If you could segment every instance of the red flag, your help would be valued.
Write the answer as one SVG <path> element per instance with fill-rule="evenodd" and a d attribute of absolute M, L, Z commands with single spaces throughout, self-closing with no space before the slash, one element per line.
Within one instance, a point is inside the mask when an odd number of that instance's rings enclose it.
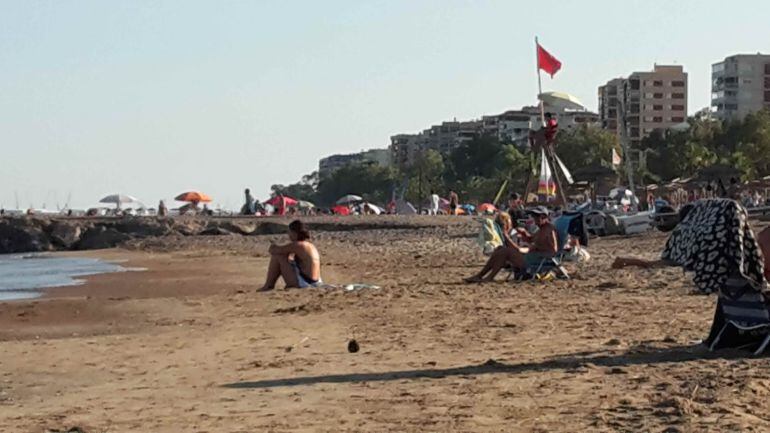
<path fill-rule="evenodd" d="M 538 68 L 550 74 L 552 78 L 554 74 L 560 70 L 562 63 L 552 55 L 541 46 L 537 43 L 537 54 Z"/>

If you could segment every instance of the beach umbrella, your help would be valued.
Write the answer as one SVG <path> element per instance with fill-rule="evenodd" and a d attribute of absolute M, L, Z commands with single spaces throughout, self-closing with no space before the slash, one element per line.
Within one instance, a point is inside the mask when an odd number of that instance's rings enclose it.
<path fill-rule="evenodd" d="M 175 201 L 190 202 L 202 202 L 204 203 L 211 202 L 212 198 L 206 194 L 196 191 L 188 191 L 183 193 L 182 193 L 175 197 Z"/>
<path fill-rule="evenodd" d="M 542 101 L 546 105 L 556 108 L 563 109 L 586 110 L 585 106 L 574 96 L 563 92 L 545 92 L 538 95 L 538 99 Z"/>
<path fill-rule="evenodd" d="M 298 208 L 303 209 L 312 209 L 316 207 L 313 203 L 306 201 L 302 200 L 298 200 L 296 205 Z"/>
<path fill-rule="evenodd" d="M 355 195 L 349 194 L 337 200 L 336 204 L 340 205 L 354 203 L 363 201 L 363 198 L 359 196 Z"/>
<path fill-rule="evenodd" d="M 106 196 L 99 201 L 101 203 L 107 203 L 116 204 L 117 207 L 120 208 L 122 204 L 135 203 L 140 203 L 139 200 L 134 197 L 129 195 L 119 194 L 112 194 Z"/>
<path fill-rule="evenodd" d="M 497 210 L 495 206 L 489 203 L 483 203 L 478 207 L 478 211 L 484 213 L 492 213 L 496 211 Z"/>
<path fill-rule="evenodd" d="M 449 209 L 449 204 L 450 204 L 449 200 L 444 198 L 440 198 L 439 201 L 439 208 L 444 210 Z"/>

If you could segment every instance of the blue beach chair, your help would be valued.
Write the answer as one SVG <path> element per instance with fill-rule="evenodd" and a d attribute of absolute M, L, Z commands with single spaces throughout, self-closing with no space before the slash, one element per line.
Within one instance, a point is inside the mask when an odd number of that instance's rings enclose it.
<path fill-rule="evenodd" d="M 770 313 L 763 295 L 751 287 L 749 282 L 741 276 L 729 277 L 724 288 L 720 292 L 711 333 L 705 342 L 711 351 L 719 348 L 728 347 L 738 348 L 743 347 L 756 347 L 755 355 L 762 353 L 767 347 L 770 342 Z"/>

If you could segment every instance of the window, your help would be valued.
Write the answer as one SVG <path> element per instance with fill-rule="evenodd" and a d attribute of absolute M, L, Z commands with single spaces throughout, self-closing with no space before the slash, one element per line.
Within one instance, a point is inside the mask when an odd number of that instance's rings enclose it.
<path fill-rule="evenodd" d="M 640 82 L 637 78 L 637 80 L 630 80 L 630 86 L 632 90 L 639 90 L 640 88 Z"/>
<path fill-rule="evenodd" d="M 630 112 L 634 114 L 638 114 L 640 112 L 640 108 L 638 104 L 632 104 L 630 107 Z"/>
<path fill-rule="evenodd" d="M 685 86 L 685 82 L 680 80 L 676 80 L 671 82 L 672 87 L 683 87 Z"/>
<path fill-rule="evenodd" d="M 770 102 L 770 90 L 766 90 L 764 93 L 764 102 Z"/>
<path fill-rule="evenodd" d="M 662 99 L 663 97 L 663 93 L 655 93 L 654 95 L 653 93 L 653 98 L 656 99 Z"/>
<path fill-rule="evenodd" d="M 655 111 L 659 111 L 663 110 L 663 105 L 653 105 L 653 110 Z"/>
<path fill-rule="evenodd" d="M 608 116 L 612 118 L 617 117 L 617 110 L 615 109 L 611 109 L 609 110 L 608 111 Z"/>
<path fill-rule="evenodd" d="M 639 137 L 639 135 L 640 129 L 637 127 L 634 127 L 630 128 L 630 135 L 633 137 Z"/>
<path fill-rule="evenodd" d="M 671 117 L 671 122 L 680 123 L 684 122 L 685 121 L 684 117 Z"/>
<path fill-rule="evenodd" d="M 659 116 L 657 116 L 652 118 L 652 122 L 656 123 L 660 123 L 663 122 L 663 117 Z"/>
<path fill-rule="evenodd" d="M 770 75 L 770 63 L 766 63 L 764 67 L 764 71 L 766 75 Z"/>
<path fill-rule="evenodd" d="M 671 105 L 671 110 L 674 111 L 682 111 L 685 109 L 684 105 Z"/>
<path fill-rule="evenodd" d="M 742 81 L 743 84 L 752 84 L 752 80 L 750 79 L 745 79 L 745 77 Z"/>
<path fill-rule="evenodd" d="M 661 80 L 657 80 L 653 81 L 653 86 L 656 87 L 662 87 L 663 85 L 663 81 Z"/>
<path fill-rule="evenodd" d="M 685 98 L 685 94 L 683 93 L 672 93 L 672 98 L 675 99 L 683 99 Z"/>

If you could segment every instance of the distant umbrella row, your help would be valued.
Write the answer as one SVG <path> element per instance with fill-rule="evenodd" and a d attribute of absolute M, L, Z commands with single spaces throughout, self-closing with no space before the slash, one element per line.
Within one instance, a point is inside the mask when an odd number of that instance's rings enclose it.
<path fill-rule="evenodd" d="M 276 195 L 264 203 L 276 207 L 296 207 L 304 209 L 311 209 L 317 207 L 309 201 L 298 200 L 288 196 L 280 195 Z M 122 205 L 135 204 L 144 205 L 141 201 L 135 197 L 130 195 L 120 193 L 107 195 L 98 202 L 106 204 L 115 204 L 119 209 Z M 177 201 L 192 203 L 209 203 L 213 199 L 208 195 L 198 191 L 186 191 L 173 198 Z M 363 202 L 363 198 L 356 195 L 346 195 L 335 202 L 339 205 L 345 205 Z"/>
<path fill-rule="evenodd" d="M 124 194 L 110 194 L 101 199 L 99 202 L 106 204 L 114 204 L 120 209 L 123 205 L 136 204 L 143 206 L 143 204 L 140 200 L 133 196 Z M 212 199 L 209 195 L 196 191 L 188 191 L 182 193 L 175 197 L 175 200 L 183 202 L 196 203 L 208 203 L 212 201 Z"/>

